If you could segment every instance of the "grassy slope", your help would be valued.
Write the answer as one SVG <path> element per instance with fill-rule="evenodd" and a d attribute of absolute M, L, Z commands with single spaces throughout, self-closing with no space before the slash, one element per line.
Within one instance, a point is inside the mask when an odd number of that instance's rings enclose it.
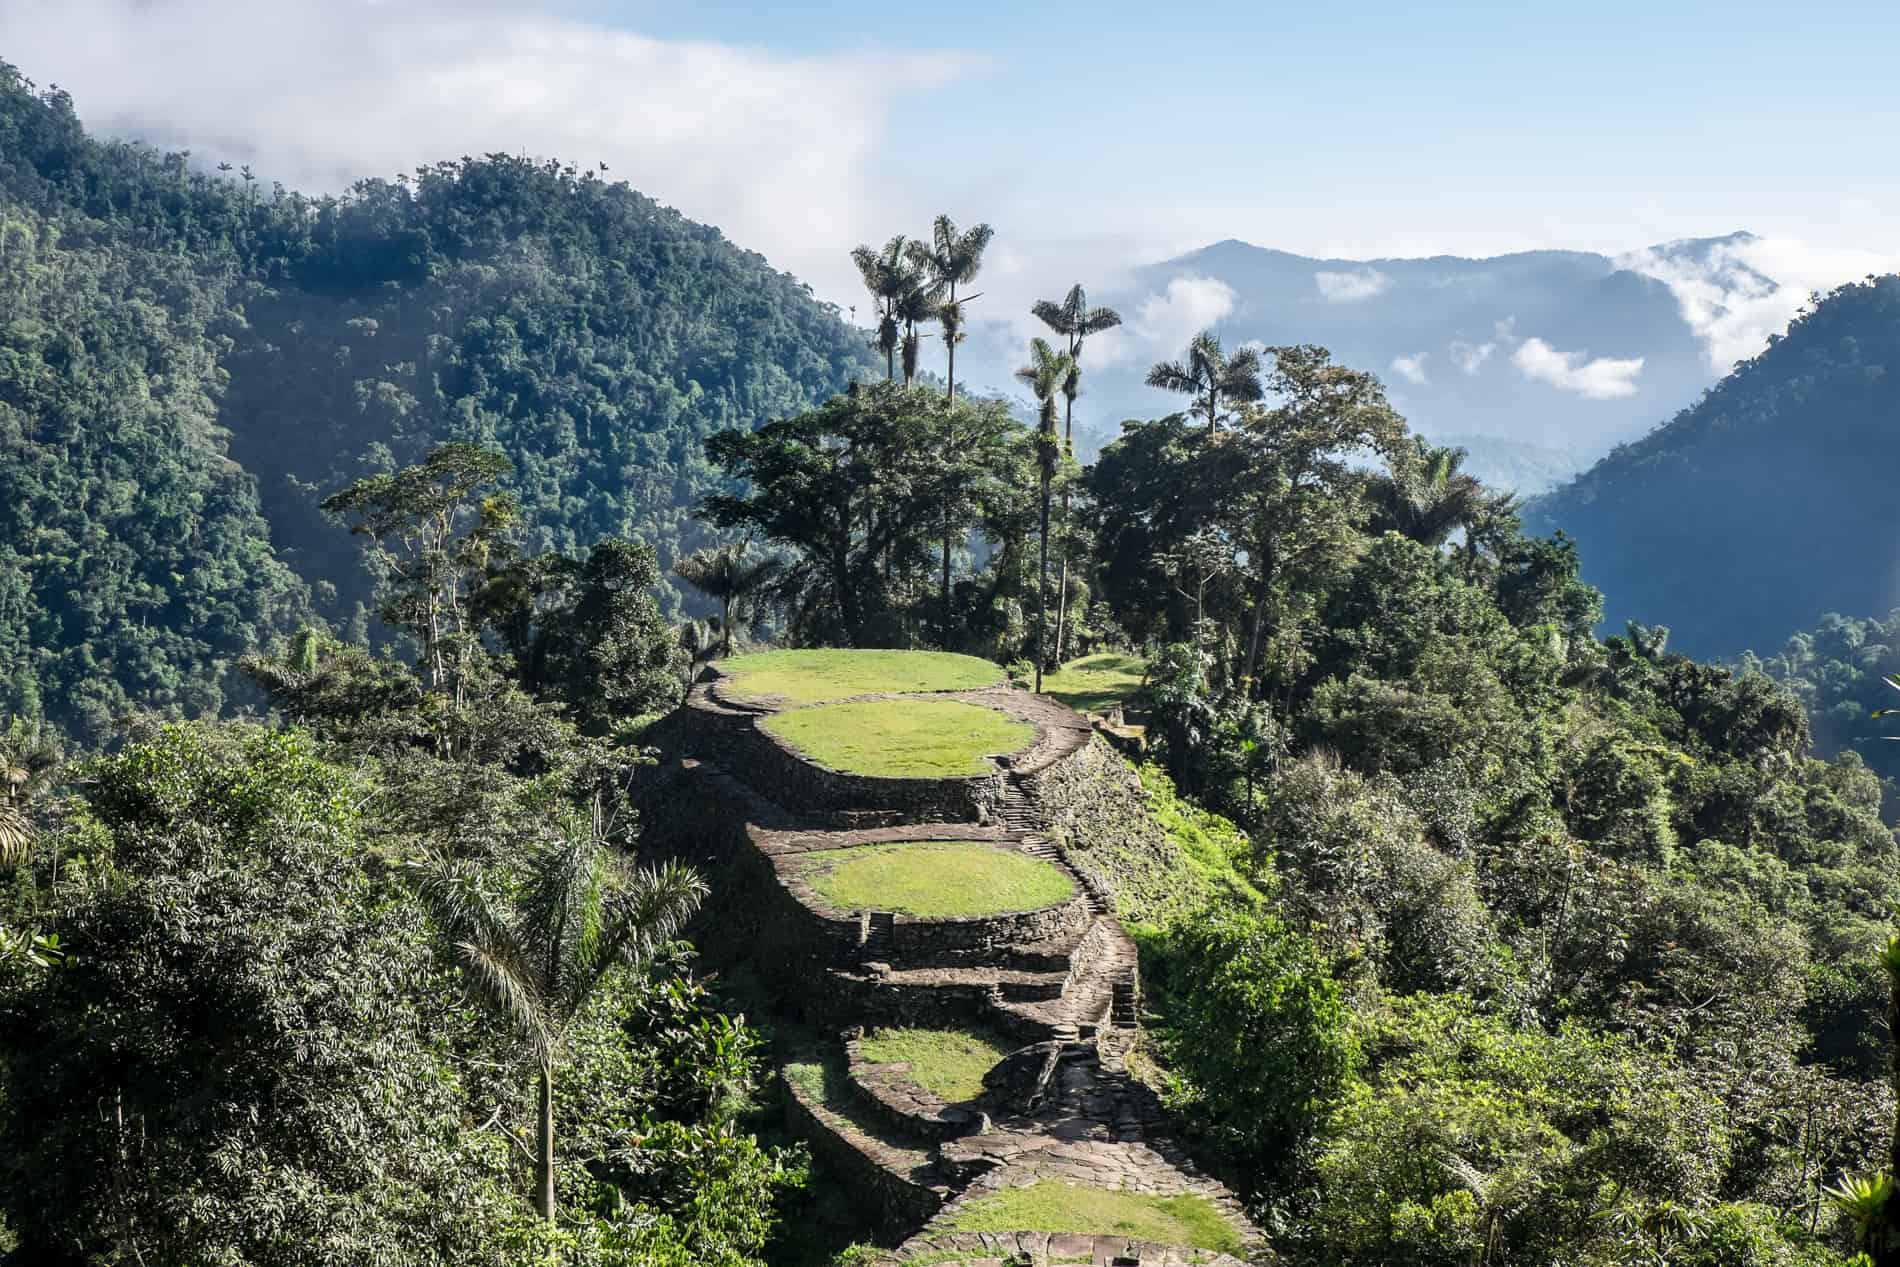
<path fill-rule="evenodd" d="M 922 651 L 813 649 L 776 651 L 740 656 L 721 662 L 718 669 L 736 679 L 726 690 L 733 699 L 777 699 L 789 704 L 811 704 L 876 693 L 982 689 L 1004 681 L 1003 669 L 991 662 L 970 656 Z"/>
<path fill-rule="evenodd" d="M 771 716 L 762 723 L 766 730 L 789 743 L 815 763 L 835 770 L 881 777 L 941 778 L 984 774 L 991 769 L 984 756 L 1022 751 L 1035 743 L 1035 727 L 983 706 L 948 700 L 900 699 L 865 701 L 797 709 Z"/>
<path fill-rule="evenodd" d="M 1070 661 L 1057 672 L 1044 676 L 1043 693 L 1057 699 L 1077 711 L 1103 713 L 1130 700 L 1141 689 L 1148 663 L 1140 657 L 1118 653 L 1103 653 Z"/>
<path fill-rule="evenodd" d="M 983 1076 L 1016 1046 L 1006 1039 L 976 1030 L 905 1029 L 880 1030 L 867 1035 L 861 1043 L 865 1058 L 878 1063 L 909 1062 L 911 1081 L 952 1104 L 975 1099 L 983 1093 Z"/>
<path fill-rule="evenodd" d="M 1081 1187 L 1073 1184 L 1045 1182 L 1006 1190 L 970 1203 L 957 1217 L 951 1229 L 958 1232 L 1038 1231 L 1121 1236 L 1238 1254 L 1243 1248 L 1236 1231 L 1209 1201 L 1193 1196 L 1164 1197 Z"/>
<path fill-rule="evenodd" d="M 923 917 L 948 918 L 1037 910 L 1073 896 L 1074 884 L 1061 869 L 1028 856 L 973 842 L 926 842 L 865 847 L 810 855 L 806 878 L 820 895 L 841 909 L 889 911 Z"/>

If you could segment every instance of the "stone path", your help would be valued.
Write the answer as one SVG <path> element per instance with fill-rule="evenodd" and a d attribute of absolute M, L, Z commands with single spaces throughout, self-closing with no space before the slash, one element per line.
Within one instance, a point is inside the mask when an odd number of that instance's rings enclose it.
<path fill-rule="evenodd" d="M 1069 784 L 1062 766 L 1092 742 L 1089 723 L 1056 701 L 1009 688 L 933 694 L 990 706 L 1037 725 L 1038 738 L 1029 750 L 1001 759 L 971 822 L 919 822 L 887 807 L 857 823 L 832 800 L 811 808 L 769 800 L 748 782 L 748 755 L 759 751 L 747 730 L 772 711 L 770 705 L 722 700 L 715 678 L 695 687 L 675 736 L 687 754 L 679 773 L 699 780 L 745 817 L 740 859 L 777 904 L 763 907 L 754 962 L 782 991 L 783 1004 L 841 1035 L 832 1060 L 846 1072 L 827 1081 L 823 1097 L 792 1085 L 794 1122 L 845 1179 L 882 1206 L 881 1224 L 896 1248 L 886 1262 L 997 1264 L 1095 1263 L 1107 1267 L 1226 1267 L 1240 1260 L 1210 1252 L 1104 1236 L 962 1234 L 953 1230 L 963 1208 L 999 1190 L 1049 1182 L 1161 1196 L 1202 1197 L 1231 1223 L 1251 1262 L 1271 1261 L 1263 1239 L 1235 1198 L 1169 1139 L 1170 1120 L 1151 1090 L 1128 1075 L 1123 1059 L 1139 1025 L 1139 959 L 1136 946 L 1113 915 L 1114 898 L 1046 832 L 1056 815 L 1039 790 Z M 970 841 L 1021 852 L 1064 870 L 1076 884 L 1073 899 L 1039 911 L 939 920 L 831 909 L 801 878 L 817 853 L 928 840 Z M 906 1077 L 907 1067 L 867 1061 L 856 1039 L 864 1030 L 891 1025 L 986 1028 L 1022 1045 L 988 1074 L 982 1097 L 948 1105 Z M 796 795 L 799 783 L 780 779 L 780 795 Z"/>

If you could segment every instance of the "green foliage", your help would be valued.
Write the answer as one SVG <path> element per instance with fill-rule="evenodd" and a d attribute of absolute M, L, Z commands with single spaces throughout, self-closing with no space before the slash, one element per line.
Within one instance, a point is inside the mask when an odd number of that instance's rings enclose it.
<path fill-rule="evenodd" d="M 35 1262 L 99 1261 L 134 1246 L 149 1260 L 343 1264 L 381 1257 L 506 1263 L 497 1242 L 521 1207 L 509 1191 L 505 1145 L 467 1129 L 463 1099 L 444 1047 L 426 1036 L 466 1028 L 433 962 L 420 912 L 363 864 L 349 775 L 326 766 L 299 735 L 175 728 L 87 771 L 97 789 L 71 843 L 97 851 L 82 879 L 58 887 L 46 913 L 80 954 L 7 996 L 0 1025 L 9 1074 L 4 1116 L 6 1220 Z M 94 1105 L 96 1111 L 46 1114 L 52 1104 Z"/>
<path fill-rule="evenodd" d="M 935 392 L 883 384 L 852 390 L 815 409 L 750 430 L 728 430 L 708 439 L 707 456 L 747 491 L 709 495 L 701 502 L 700 515 L 718 528 L 741 530 L 792 552 L 778 585 L 793 635 L 803 643 L 877 647 L 910 642 L 920 624 L 936 619 L 940 646 L 976 649 L 1009 614 L 1000 608 L 1021 591 L 1027 559 L 1031 442 L 1001 402 L 950 401 Z M 986 578 L 971 578 L 974 602 L 953 601 L 951 559 L 978 537 L 995 550 Z"/>
<path fill-rule="evenodd" d="M 1348 1087 L 1358 1054 L 1347 1029 L 1348 1013 L 1339 988 L 1313 944 L 1271 914 L 1216 909 L 1167 929 L 1157 957 L 1161 972 L 1149 978 L 1159 997 L 1158 1043 L 1168 1063 L 1173 1101 L 1192 1118 L 1198 1130 L 1258 1173 L 1267 1174 L 1312 1133 L 1332 1103 Z"/>
<path fill-rule="evenodd" d="M 1579 1261 L 1598 1239 L 1621 1240 L 1617 1221 L 1602 1216 L 1604 1194 L 1615 1193 L 1619 1209 L 1647 1210 L 1667 1200 L 1701 1211 L 1712 1204 L 1733 1143 L 1719 1098 L 1697 1088 L 1686 1072 L 1628 1042 L 1569 1025 L 1554 1033 L 1517 1029 L 1453 997 L 1396 1000 L 1361 1017 L 1368 1073 L 1336 1111 L 1317 1165 L 1322 1197 L 1311 1230 L 1326 1261 L 1456 1265 L 1483 1251 L 1496 1263 Z"/>
<path fill-rule="evenodd" d="M 452 440 L 505 454 L 527 549 L 581 557 L 599 538 L 644 539 L 666 567 L 707 539 L 688 511 L 722 480 L 700 450 L 706 436 L 795 413 L 834 393 L 869 365 L 853 331 L 795 279 L 625 186 L 564 165 L 497 154 L 430 166 L 394 181 L 366 180 L 341 198 L 313 199 L 191 169 L 184 156 L 87 138 L 65 93 L 42 92 L 0 63 L 0 665 L 0 709 L 50 717 L 91 745 L 129 708 L 201 717 L 247 700 L 232 663 L 318 614 L 341 624 L 370 588 L 355 552 L 316 511 L 322 497 L 364 476 L 385 477 Z"/>

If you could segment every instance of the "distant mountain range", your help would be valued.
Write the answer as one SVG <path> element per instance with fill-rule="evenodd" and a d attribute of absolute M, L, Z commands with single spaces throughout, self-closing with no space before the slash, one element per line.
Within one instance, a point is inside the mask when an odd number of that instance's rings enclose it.
<path fill-rule="evenodd" d="M 1670 626 L 1672 647 L 1702 657 L 1779 649 L 1794 631 L 1815 627 L 1823 615 L 1879 616 L 1900 606 L 1900 516 L 1895 508 L 1900 482 L 1900 276 L 1887 276 L 1840 288 L 1673 420 L 1636 442 L 1619 447 L 1573 482 L 1534 502 L 1526 524 L 1541 534 L 1562 529 L 1578 540 L 1584 578 L 1604 590 L 1608 625 L 1634 619 Z"/>
<path fill-rule="evenodd" d="M 1230 348 L 1246 342 L 1323 344 L 1343 363 L 1376 371 L 1416 431 L 1469 448 L 1474 469 L 1528 493 L 1545 490 L 1618 443 L 1635 438 L 1697 398 L 1727 367 L 1719 358 L 1736 341 L 1723 324 L 1737 305 L 1781 297 L 1789 316 L 1799 300 L 1747 260 L 1756 237 L 1746 232 L 1672 242 L 1614 257 L 1590 252 L 1543 250 L 1487 258 L 1319 259 L 1227 240 L 1139 270 L 1127 282 L 1091 298 L 1117 307 L 1128 324 L 1101 348 L 1087 376 L 1089 441 L 1106 442 L 1122 417 L 1155 417 L 1174 404 L 1141 382 L 1150 362 L 1177 354 L 1195 330 L 1212 325 Z M 986 333 L 997 345 L 968 354 L 968 362 L 1004 381 L 1022 331 L 997 325 Z"/>

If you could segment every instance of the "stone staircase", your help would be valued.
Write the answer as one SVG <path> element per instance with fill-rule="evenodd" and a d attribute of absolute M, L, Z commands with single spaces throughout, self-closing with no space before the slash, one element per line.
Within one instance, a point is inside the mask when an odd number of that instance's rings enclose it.
<path fill-rule="evenodd" d="M 858 945 L 858 960 L 864 963 L 888 961 L 892 957 L 896 944 L 896 917 L 892 912 L 864 912 L 860 926 L 860 939 Z"/>
<path fill-rule="evenodd" d="M 1009 700 L 1035 714 L 1041 737 L 1033 759 L 1007 768 L 987 821 L 946 824 L 836 807 L 821 814 L 791 814 L 745 783 L 743 728 L 764 715 L 721 703 L 702 687 L 694 692 L 704 722 L 688 773 L 705 779 L 746 815 L 758 883 L 773 883 L 780 906 L 762 902 L 761 928 L 811 910 L 800 906 L 798 867 L 815 851 L 926 839 L 980 839 L 1064 869 L 1081 898 L 1060 921 L 1023 919 L 992 945 L 988 928 L 939 926 L 886 912 L 823 916 L 820 944 L 793 944 L 800 967 L 785 979 L 785 1004 L 807 1020 L 852 1027 L 838 1040 L 846 1055 L 841 1075 L 833 1053 L 822 1095 L 788 1077 L 788 1119 L 860 1202 L 877 1205 L 885 1245 L 911 1238 L 887 1263 L 911 1259 L 985 1267 L 1026 1262 L 1092 1263 L 1099 1267 L 1238 1267 L 1238 1258 L 1102 1235 L 959 1234 L 952 1218 L 959 1206 L 1002 1188 L 1044 1181 L 1206 1200 L 1234 1223 L 1253 1262 L 1271 1261 L 1262 1239 L 1227 1189 L 1201 1174 L 1169 1138 L 1169 1118 L 1154 1093 L 1128 1072 L 1124 1057 L 1140 1031 L 1139 949 L 1113 914 L 1113 895 L 1067 857 L 1036 794 L 1073 776 L 1035 777 L 1089 744 L 1088 727 L 1047 699 Z M 887 1026 L 989 1028 L 1023 1045 L 992 1070 L 998 1077 L 976 1101 L 946 1105 L 905 1077 L 909 1067 L 866 1062 L 856 1038 L 862 1030 Z"/>

